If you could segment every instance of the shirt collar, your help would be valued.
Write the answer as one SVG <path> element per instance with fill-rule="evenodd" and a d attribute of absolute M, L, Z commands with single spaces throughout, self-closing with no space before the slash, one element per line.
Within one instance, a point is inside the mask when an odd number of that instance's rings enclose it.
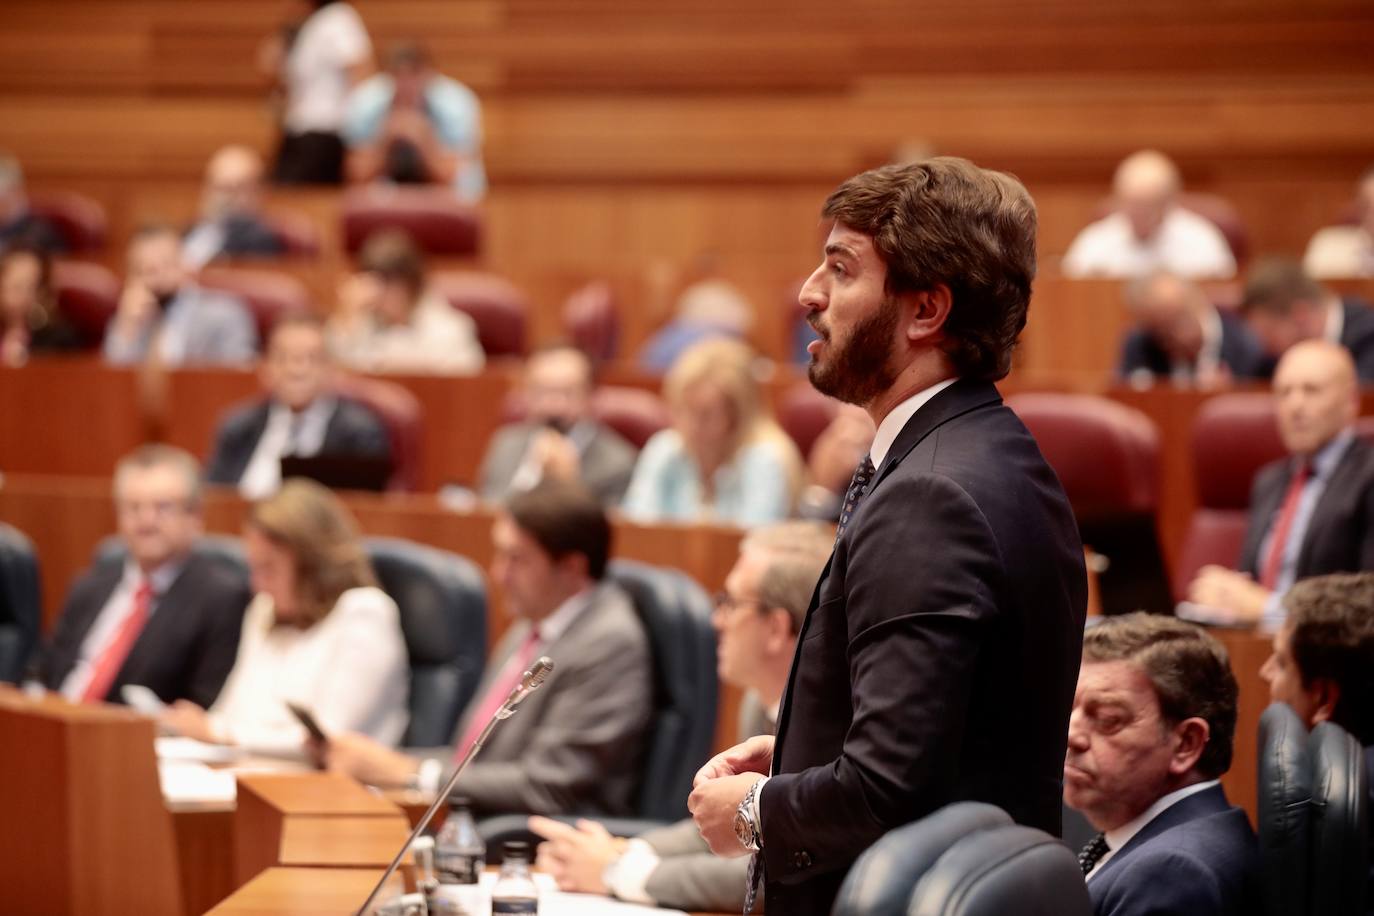
<path fill-rule="evenodd" d="M 547 644 L 561 637 L 573 623 L 592 603 L 598 587 L 594 586 L 584 589 L 568 598 L 547 617 L 537 623 L 540 642 Z"/>
<path fill-rule="evenodd" d="M 1104 837 L 1110 850 L 1114 852 L 1118 851 L 1155 818 L 1174 805 L 1184 799 L 1218 785 L 1220 780 L 1213 779 L 1187 786 L 1162 796 L 1137 817 L 1126 824 L 1104 833 Z"/>
<path fill-rule="evenodd" d="M 943 380 L 914 394 L 894 407 L 879 424 L 870 449 L 869 455 L 875 469 L 881 466 L 890 448 L 905 425 L 915 413 L 936 395 L 958 381 L 956 377 Z"/>
<path fill-rule="evenodd" d="M 1312 476 L 1319 478 L 1326 478 L 1335 468 L 1344 455 L 1346 448 L 1355 438 L 1355 433 L 1349 426 L 1339 432 L 1327 443 L 1318 450 L 1311 458 L 1312 469 Z"/>
<path fill-rule="evenodd" d="M 186 565 L 188 558 L 183 556 L 168 561 L 155 569 L 147 577 L 152 589 L 154 596 L 161 596 L 167 591 Z M 136 588 L 144 576 L 142 570 L 130 556 L 124 563 L 123 582 Z"/>
<path fill-rule="evenodd" d="M 1330 341 L 1339 343 L 1343 334 L 1344 316 L 1344 308 L 1339 298 L 1335 296 L 1330 296 L 1327 301 L 1328 312 L 1325 330 L 1325 338 Z"/>

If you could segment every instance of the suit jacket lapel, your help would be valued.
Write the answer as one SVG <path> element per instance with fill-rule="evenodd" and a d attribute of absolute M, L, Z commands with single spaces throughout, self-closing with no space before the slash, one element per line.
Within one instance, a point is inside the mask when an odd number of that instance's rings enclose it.
<path fill-rule="evenodd" d="M 1147 842 L 1167 830 L 1189 821 L 1230 810 L 1230 805 L 1221 786 L 1217 785 L 1189 796 L 1166 809 L 1143 827 L 1102 865 L 1094 881 L 1101 880 L 1102 876 L 1135 848 Z"/>
<path fill-rule="evenodd" d="M 1331 523 L 1330 518 L 1349 498 L 1349 494 L 1355 491 L 1351 488 L 1349 479 L 1356 474 L 1365 456 L 1363 443 L 1357 438 L 1348 443 L 1341 458 L 1326 484 L 1309 518 L 1300 548 L 1295 571 L 1299 579 L 1309 566 L 1313 544 L 1312 532 L 1328 530 Z"/>
<path fill-rule="evenodd" d="M 167 653 L 178 643 L 176 631 L 183 630 L 195 615 L 200 583 L 203 577 L 199 573 L 198 564 L 211 561 L 192 554 L 163 594 L 154 596 L 153 612 L 129 652 L 112 685 L 112 689 L 143 672 L 157 656 Z"/>
<path fill-rule="evenodd" d="M 66 645 L 62 647 L 64 657 L 54 657 L 54 661 L 60 666 L 60 670 L 51 670 L 49 687 L 58 691 L 81 656 L 82 647 L 101 611 L 108 602 L 121 581 L 124 569 L 122 563 L 106 562 L 97 565 L 92 572 L 92 600 L 84 604 L 74 605 L 70 609 L 74 618 L 71 625 L 71 635 Z"/>

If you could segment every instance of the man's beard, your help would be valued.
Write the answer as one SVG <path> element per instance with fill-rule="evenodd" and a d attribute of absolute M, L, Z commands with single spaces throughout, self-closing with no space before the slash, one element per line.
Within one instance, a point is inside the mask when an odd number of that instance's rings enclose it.
<path fill-rule="evenodd" d="M 831 343 L 828 334 L 821 331 L 812 318 L 820 313 L 812 313 L 808 320 L 821 336 L 830 352 L 826 364 L 821 364 L 818 354 L 813 356 L 808 369 L 808 377 L 815 388 L 822 393 L 848 403 L 865 407 L 894 384 L 898 373 L 890 365 L 891 350 L 895 331 L 900 319 L 900 309 L 895 297 L 886 297 L 876 311 L 858 322 L 842 345 Z"/>

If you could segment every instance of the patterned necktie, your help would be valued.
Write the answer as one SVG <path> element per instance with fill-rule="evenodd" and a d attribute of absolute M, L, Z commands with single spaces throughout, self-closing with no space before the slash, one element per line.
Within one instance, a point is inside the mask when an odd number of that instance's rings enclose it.
<path fill-rule="evenodd" d="M 870 456 L 866 454 L 856 469 L 847 490 L 838 524 L 836 537 L 837 541 L 845 530 L 853 514 L 865 495 L 874 475 L 875 469 Z"/>
<path fill-rule="evenodd" d="M 1077 858 L 1085 878 L 1095 868 L 1097 864 L 1110 850 L 1103 833 L 1099 833 L 1089 841 L 1078 854 Z"/>
<path fill-rule="evenodd" d="M 1260 583 L 1265 589 L 1273 590 L 1277 582 L 1299 504 L 1304 490 L 1310 478 L 1312 469 L 1310 462 L 1302 461 L 1291 479 L 1282 502 L 1280 512 L 1276 521 L 1267 556 L 1261 569 Z"/>

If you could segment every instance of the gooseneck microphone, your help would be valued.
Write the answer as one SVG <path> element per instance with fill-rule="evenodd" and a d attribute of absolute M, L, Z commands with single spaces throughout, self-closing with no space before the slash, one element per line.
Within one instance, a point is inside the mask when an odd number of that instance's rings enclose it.
<path fill-rule="evenodd" d="M 443 788 L 437 794 L 432 804 L 416 825 L 382 876 L 357 912 L 357 916 L 365 916 L 374 899 L 398 867 L 415 840 L 429 824 L 435 814 L 447 799 L 463 771 L 485 742 L 498 722 L 510 717 L 524 700 L 546 680 L 554 667 L 553 661 L 547 656 L 542 656 L 532 663 L 485 726 L 475 741 L 468 749 Z"/>

